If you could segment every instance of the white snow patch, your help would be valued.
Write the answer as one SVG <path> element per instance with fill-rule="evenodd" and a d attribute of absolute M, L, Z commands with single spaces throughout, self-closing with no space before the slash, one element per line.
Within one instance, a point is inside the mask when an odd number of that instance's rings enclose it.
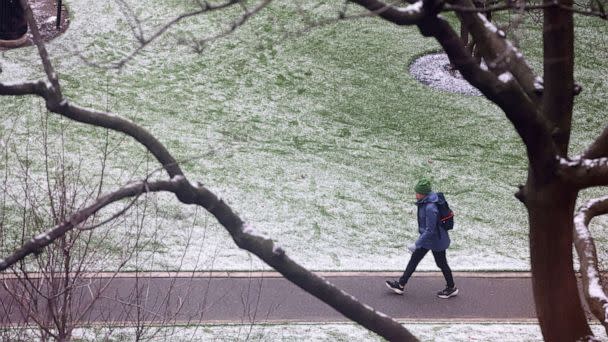
<path fill-rule="evenodd" d="M 492 32 L 498 34 L 498 30 L 499 31 L 496 26 L 489 21 L 487 19 L 484 14 L 480 13 L 477 13 L 477 16 L 481 19 L 484 24 L 485 27 Z"/>
<path fill-rule="evenodd" d="M 577 167 L 581 166 L 587 169 L 592 169 L 592 168 L 608 166 L 608 158 L 606 157 L 594 159 L 585 159 L 580 156 L 577 156 L 570 159 L 564 158 L 559 158 L 559 161 L 562 166 L 571 167 Z"/>
<path fill-rule="evenodd" d="M 243 233 L 244 233 L 251 236 L 258 237 L 264 239 L 268 239 L 268 237 L 259 232 L 257 229 L 255 229 L 253 225 L 249 223 L 245 223 L 243 227 Z"/>
<path fill-rule="evenodd" d="M 535 90 L 539 91 L 543 91 L 544 89 L 544 80 L 540 76 L 536 76 L 534 82 L 534 86 Z"/>
<path fill-rule="evenodd" d="M 2 59 L 0 62 L 0 68 L 2 71 L 0 74 L 0 80 L 12 82 L 17 82 L 17 80 L 26 80 L 28 73 L 25 68 L 18 64 Z"/>
<path fill-rule="evenodd" d="M 502 83 L 507 83 L 511 82 L 514 78 L 512 74 L 510 72 L 506 71 L 507 72 L 504 72 L 498 76 L 499 81 L 504 82 Z"/>
<path fill-rule="evenodd" d="M 489 69 L 486 63 L 484 58 L 482 56 L 480 67 L 483 71 L 488 71 Z"/>
<path fill-rule="evenodd" d="M 46 24 L 51 24 L 56 22 L 57 17 L 56 16 L 52 16 L 48 18 L 43 22 Z"/>
<path fill-rule="evenodd" d="M 333 323 L 327 324 L 317 323 L 270 324 L 261 322 L 251 325 L 247 324 L 207 325 L 180 327 L 163 327 L 158 330 L 151 329 L 151 336 L 145 336 L 146 340 L 157 342 L 170 340 L 175 341 L 234 341 L 247 339 L 265 341 L 310 341 L 314 342 L 331 341 L 383 341 L 382 338 L 360 326 L 352 323 Z M 537 324 L 477 323 L 479 324 L 467 323 L 442 324 L 436 323 L 411 323 L 403 323 L 408 330 L 422 341 L 451 342 L 490 341 L 513 342 L 527 341 L 532 342 L 543 341 L 540 328 Z M 135 336 L 135 328 L 106 328 L 84 329 L 74 330 L 74 337 L 89 341 L 104 341 L 119 336 L 123 339 L 129 339 Z M 596 338 L 605 341 L 605 332 L 602 326 L 597 324 L 592 324 L 591 328 Z M 32 330 L 32 337 L 36 332 Z"/>
<path fill-rule="evenodd" d="M 433 88 L 450 92 L 476 96 L 482 96 L 479 91 L 465 80 L 457 70 L 453 71 L 448 70 L 450 63 L 446 53 L 438 53 L 423 56 L 415 60 L 410 66 L 409 70 L 413 77 L 422 83 Z"/>
<path fill-rule="evenodd" d="M 50 241 L 51 239 L 50 235 L 46 232 L 43 232 L 36 236 L 35 236 L 34 240 L 45 240 Z"/>
<path fill-rule="evenodd" d="M 423 6 L 423 2 L 421 1 L 417 1 L 416 3 L 403 7 L 398 8 L 398 11 L 407 15 L 413 15 L 422 13 Z"/>

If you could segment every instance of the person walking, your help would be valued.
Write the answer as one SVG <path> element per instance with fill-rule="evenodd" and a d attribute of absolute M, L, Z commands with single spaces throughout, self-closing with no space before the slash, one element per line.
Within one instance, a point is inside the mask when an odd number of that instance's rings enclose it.
<path fill-rule="evenodd" d="M 445 299 L 456 296 L 459 291 L 455 286 L 451 270 L 447 262 L 446 251 L 450 244 L 450 238 L 447 230 L 440 227 L 439 212 L 437 204 L 439 199 L 437 194 L 431 190 L 431 182 L 427 179 L 423 178 L 417 182 L 414 188 L 416 197 L 418 229 L 420 234 L 417 240 L 407 248 L 412 254 L 403 275 L 397 280 L 387 280 L 386 284 L 391 290 L 400 295 L 404 293 L 405 286 L 421 260 L 422 260 L 429 250 L 432 251 L 436 264 L 441 270 L 446 281 L 446 288 L 438 292 L 437 297 Z"/>

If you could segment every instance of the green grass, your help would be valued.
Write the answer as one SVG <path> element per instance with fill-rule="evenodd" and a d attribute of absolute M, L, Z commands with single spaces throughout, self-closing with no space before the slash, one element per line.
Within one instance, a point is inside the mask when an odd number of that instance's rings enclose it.
<path fill-rule="evenodd" d="M 224 14 L 187 20 L 151 46 L 120 73 L 108 72 L 86 66 L 73 52 L 76 48 L 97 62 L 107 62 L 128 52 L 134 42 L 128 32 L 110 30 L 127 25 L 112 5 L 73 0 L 68 2 L 74 19 L 68 32 L 49 46 L 64 83 L 64 92 L 73 102 L 118 113 L 149 129 L 171 150 L 193 181 L 199 181 L 220 194 L 241 216 L 259 230 L 276 239 L 293 259 L 316 270 L 400 270 L 406 261 L 404 246 L 416 237 L 412 187 L 418 177 L 431 176 L 436 188 L 445 192 L 457 214 L 450 259 L 455 270 L 525 270 L 529 269 L 526 212 L 512 195 L 526 177 L 526 163 L 523 146 L 504 114 L 484 98 L 442 93 L 418 83 L 406 71 L 413 58 L 439 47 L 433 40 L 423 38 L 415 28 L 402 28 L 372 19 L 344 22 L 320 28 L 301 36 L 284 38 L 281 28 L 296 29 L 302 25 L 294 22 L 292 5 L 278 2 L 228 38 L 217 42 L 198 55 L 175 37 L 203 37 L 223 19 Z M 168 194 L 155 200 L 163 217 L 158 223 L 149 215 L 143 225 L 161 224 L 163 233 L 149 238 L 162 239 L 158 254 L 146 267 L 153 269 L 176 268 L 185 252 L 185 268 L 249 269 L 265 267 L 234 246 L 226 232 L 207 216 L 209 229 L 203 229 L 203 219 L 193 220 L 194 208 L 180 205 Z M 606 46 L 606 26 L 588 18 L 577 19 L 577 79 L 586 90 L 577 98 L 571 151 L 580 153 L 606 123 L 607 51 L 592 47 Z M 135 142 L 110 132 L 109 182 L 106 191 L 131 179 L 140 179 L 158 167 Z M 50 121 L 51 132 L 65 131 L 69 151 L 86 159 L 86 175 L 93 177 L 100 172 L 100 149 L 96 146 L 105 136 L 105 131 L 55 118 Z M 29 71 L 36 60 L 35 51 L 30 48 L 7 52 L 1 62 L 15 65 L 0 77 L 13 80 L 40 77 L 40 71 Z M 23 131 L 34 119 L 39 100 L 2 98 L 3 121 L 17 118 L 16 130 Z M 173 16 L 170 2 L 158 1 L 137 2 L 136 10 L 148 16 L 147 27 L 156 27 Z M 522 49 L 537 71 L 542 50 L 538 45 L 540 30 L 530 24 L 522 41 Z M 340 8 L 336 2 L 316 9 L 317 15 L 328 8 Z M 424 261 L 420 269 L 435 269 L 431 259 Z M 606 241 L 606 232 L 598 228 L 599 241 Z M 597 190 L 584 194 L 585 198 L 602 193 Z M 188 234 L 193 234 L 188 250 L 185 246 Z M 608 255 L 601 249 L 603 263 Z"/>

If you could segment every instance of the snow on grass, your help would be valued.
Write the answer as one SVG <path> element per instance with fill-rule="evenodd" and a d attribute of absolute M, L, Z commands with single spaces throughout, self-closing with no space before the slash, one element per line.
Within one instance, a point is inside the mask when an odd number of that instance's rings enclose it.
<path fill-rule="evenodd" d="M 74 0 L 67 1 L 72 17 L 70 29 L 48 46 L 69 99 L 78 104 L 112 112 L 135 121 L 155 134 L 181 162 L 191 181 L 199 181 L 218 194 L 259 231 L 276 240 L 290 257 L 314 270 L 401 270 L 407 262 L 406 245 L 417 238 L 413 186 L 420 176 L 432 177 L 436 189 L 445 192 L 457 216 L 448 258 L 454 270 L 529 270 L 526 212 L 512 195 L 526 176 L 524 149 L 505 116 L 485 99 L 434 91 L 416 81 L 407 71 L 410 61 L 438 46 L 411 28 L 398 28 L 373 18 L 316 29 L 300 38 L 286 38 L 276 29 L 299 29 L 302 23 L 291 26 L 293 5 L 278 2 L 228 38 L 208 46 L 202 54 L 194 53 L 183 40 L 208 36 L 227 22 L 222 15 L 194 18 L 181 23 L 148 47 L 119 73 L 89 67 L 77 56 L 77 52 L 98 63 L 109 63 L 128 55 L 134 46 L 128 22 L 115 3 Z M 267 268 L 247 253 L 237 249 L 226 232 L 208 215 L 190 206 L 180 205 L 173 195 L 153 195 L 154 213 L 141 218 L 133 212 L 119 229 L 99 229 L 100 234 L 113 234 L 115 241 L 138 232 L 126 222 L 140 222 L 147 242 L 146 257 L 128 267 L 151 269 L 254 269 Z M 579 57 L 586 69 L 577 69 L 584 80 L 595 84 L 578 98 L 576 120 L 588 130 L 575 127 L 573 141 L 578 149 L 596 135 L 603 121 L 595 110 L 606 106 L 606 99 L 599 96 L 608 86 L 591 73 L 605 62 L 598 50 L 586 49 L 590 57 Z M 116 133 L 109 133 L 108 179 L 104 188 L 107 192 L 131 180 L 143 178 L 159 166 L 140 146 Z M 80 160 L 87 161 L 82 175 L 93 179 L 101 173 L 101 146 L 107 131 L 52 118 L 49 123 L 51 134 L 65 133 L 68 159 L 77 165 Z M 130 1 L 148 33 L 175 17 L 175 5 L 185 11 L 191 2 Z M 1 105 L 2 123 L 17 116 L 16 132 L 26 132 L 41 105 L 40 100 L 4 98 Z M 29 71 L 37 60 L 33 48 L 6 51 L 0 63 L 13 66 L 1 79 L 33 78 L 40 71 Z M 579 27 L 598 44 L 602 28 L 593 28 L 590 20 Z M 437 270 L 431 257 L 421 263 L 420 270 Z M 597 229 L 598 241 L 606 241 L 606 230 Z M 41 159 L 32 161 L 37 172 L 42 172 Z M 24 155 L 24 145 L 14 141 L 16 151 Z M 602 262 L 606 263 L 608 252 L 598 248 Z M 342 6 L 325 4 L 328 14 Z M 531 43 L 521 48 L 527 54 L 534 47 Z M 585 62 L 598 59 L 594 66 Z"/>
<path fill-rule="evenodd" d="M 238 325 L 213 325 L 186 327 L 153 328 L 149 330 L 150 341 L 163 341 L 167 340 L 176 341 L 243 341 L 248 340 L 271 341 L 384 341 L 380 337 L 359 326 L 350 323 L 340 324 L 335 323 L 325 324 L 313 324 L 294 324 Z M 404 323 L 405 327 L 422 341 L 447 342 L 493 341 L 522 342 L 543 341 L 539 326 L 534 324 L 469 324 L 465 323 L 441 324 L 420 324 Z M 135 329 L 121 328 L 113 329 L 102 328 L 98 329 L 78 329 L 74 335 L 89 341 L 128 341 L 133 339 Z M 598 339 L 602 341 L 607 341 L 605 332 L 600 325 L 592 325 L 592 330 Z"/>
<path fill-rule="evenodd" d="M 140 337 L 147 341 L 245 341 L 249 340 L 268 341 L 384 341 L 379 336 L 361 327 L 351 323 L 314 323 L 293 323 L 289 324 L 265 324 L 203 325 L 199 326 L 147 327 L 141 331 Z M 524 342 L 543 341 L 539 326 L 535 324 L 523 324 L 489 323 L 485 324 L 463 323 L 442 324 L 438 323 L 404 323 L 405 327 L 422 341 L 445 342 L 495 341 L 516 342 Z M 135 337 L 135 329 L 131 328 L 82 328 L 74 330 L 74 337 L 88 341 L 132 341 Z M 0 332 L 0 336 L 16 339 L 36 340 L 36 331 L 12 329 Z M 591 330 L 600 341 L 608 341 L 602 325 L 592 325 Z"/>

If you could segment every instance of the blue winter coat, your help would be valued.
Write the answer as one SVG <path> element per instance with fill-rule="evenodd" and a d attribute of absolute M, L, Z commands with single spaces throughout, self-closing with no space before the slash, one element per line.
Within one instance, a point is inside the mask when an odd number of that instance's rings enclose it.
<path fill-rule="evenodd" d="M 438 197 L 436 193 L 431 192 L 424 198 L 416 202 L 418 209 L 417 214 L 418 224 L 418 228 L 420 235 L 416 242 L 415 241 L 416 248 L 425 248 L 434 251 L 443 251 L 447 249 L 450 244 L 449 232 L 439 226 L 439 214 L 437 205 Z"/>

